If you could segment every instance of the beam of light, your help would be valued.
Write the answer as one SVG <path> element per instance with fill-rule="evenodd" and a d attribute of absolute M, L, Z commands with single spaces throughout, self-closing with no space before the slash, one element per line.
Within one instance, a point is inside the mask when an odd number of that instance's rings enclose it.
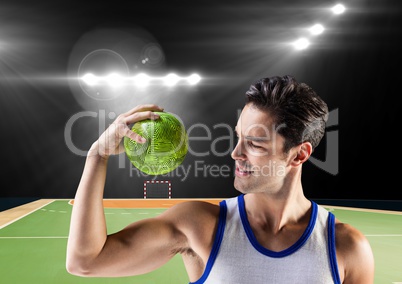
<path fill-rule="evenodd" d="M 316 24 L 312 26 L 312 28 L 311 26 L 309 30 L 312 35 L 318 35 L 322 33 L 323 33 L 324 29 L 324 27 L 320 24 Z"/>
<path fill-rule="evenodd" d="M 306 38 L 299 38 L 299 39 L 293 42 L 293 45 L 296 50 L 302 50 L 307 48 L 310 44 L 309 40 Z"/>
<path fill-rule="evenodd" d="M 344 13 L 345 9 L 345 6 L 341 4 L 337 4 L 331 8 L 332 12 L 336 15 L 338 15 Z"/>
<path fill-rule="evenodd" d="M 311 43 L 308 37 L 301 37 L 292 43 L 293 47 L 297 50 L 303 50 L 309 47 Z M 314 36 L 319 35 L 323 33 L 325 29 L 323 25 L 319 23 L 312 25 L 308 30 L 310 34 L 310 35 Z M 345 11 L 345 7 L 341 4 L 335 4 L 331 9 L 332 13 L 337 15 L 341 14 Z"/>

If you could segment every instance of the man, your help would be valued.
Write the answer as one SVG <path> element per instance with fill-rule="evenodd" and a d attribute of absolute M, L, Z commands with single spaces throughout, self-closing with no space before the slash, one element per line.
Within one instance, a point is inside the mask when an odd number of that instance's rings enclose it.
<path fill-rule="evenodd" d="M 138 221 L 111 235 L 107 235 L 104 213 L 102 203 L 108 157 L 122 152 L 121 140 L 126 136 L 144 144 L 145 139 L 132 132 L 128 125 L 144 119 L 159 119 L 153 111 L 164 111 L 159 106 L 153 105 L 138 106 L 119 116 L 90 148 L 74 202 L 67 251 L 67 270 L 74 275 L 105 277 L 137 275 L 149 272 L 163 265 L 177 254 L 181 254 L 191 283 L 236 284 L 281 283 L 337 283 L 368 284 L 374 281 L 374 261 L 370 244 L 363 234 L 352 226 L 340 222 L 329 211 L 304 197 L 301 179 L 303 163 L 307 161 L 324 135 L 328 109 L 324 101 L 306 84 L 297 82 L 292 76 L 275 77 L 259 79 L 246 93 L 246 102 L 236 126 L 238 141 L 232 155 L 236 165 L 234 186 L 240 192 L 239 196 L 222 201 L 219 205 L 198 201 L 185 202 L 174 206 L 157 217 Z"/>

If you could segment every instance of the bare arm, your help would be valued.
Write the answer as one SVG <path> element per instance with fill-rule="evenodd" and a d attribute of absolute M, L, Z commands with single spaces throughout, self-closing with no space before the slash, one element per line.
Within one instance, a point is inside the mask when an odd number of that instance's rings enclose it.
<path fill-rule="evenodd" d="M 374 283 L 374 275 L 375 267 L 374 258 L 370 244 L 366 237 L 359 231 L 355 228 L 347 224 L 337 222 L 336 227 L 336 239 L 337 255 L 340 273 L 344 284 L 370 284 Z"/>
<path fill-rule="evenodd" d="M 175 253 L 176 243 L 184 242 L 185 238 L 168 219 L 163 217 L 150 219 L 138 222 L 127 227 L 121 231 L 112 235 L 107 235 L 103 204 L 103 197 L 108 159 L 110 155 L 121 153 L 124 149 L 120 143 L 125 135 L 139 142 L 145 141 L 129 129 L 128 125 L 147 118 L 158 119 L 151 111 L 163 111 L 156 105 L 144 105 L 135 108 L 119 116 L 115 121 L 100 137 L 92 146 L 88 154 L 81 179 L 76 194 L 72 212 L 68 242 L 66 264 L 67 269 L 71 274 L 90 276 L 122 276 L 140 274 L 150 271 L 167 262 Z"/>

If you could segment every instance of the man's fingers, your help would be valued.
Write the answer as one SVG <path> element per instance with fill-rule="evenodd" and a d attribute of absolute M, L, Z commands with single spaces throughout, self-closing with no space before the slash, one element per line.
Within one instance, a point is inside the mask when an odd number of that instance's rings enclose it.
<path fill-rule="evenodd" d="M 125 118 L 125 122 L 126 124 L 130 124 L 143 120 L 148 119 L 155 120 L 161 117 L 157 114 L 151 111 L 144 111 L 140 112 L 134 113 Z M 143 143 L 147 142 L 145 138 L 132 131 L 127 127 L 126 130 L 125 136 L 127 136 L 133 140 L 138 142 Z"/>
<path fill-rule="evenodd" d="M 145 105 L 140 105 L 133 108 L 129 111 L 119 116 L 114 123 L 119 130 L 117 132 L 121 138 L 126 136 L 135 141 L 139 143 L 145 143 L 146 139 L 135 133 L 129 129 L 129 125 L 139 121 L 148 119 L 155 120 L 159 118 L 159 115 L 153 112 L 162 112 L 163 108 L 157 105 L 153 104 L 143 104 Z"/>
<path fill-rule="evenodd" d="M 139 105 L 133 108 L 125 113 L 125 116 L 129 116 L 133 114 L 138 112 L 151 111 L 161 111 L 165 110 L 161 107 L 155 104 L 145 104 L 143 105 Z"/>
<path fill-rule="evenodd" d="M 131 139 L 139 143 L 145 143 L 146 141 L 146 139 L 138 134 L 134 132 L 127 128 L 126 129 L 126 130 L 124 134 L 124 136 L 126 136 Z"/>
<path fill-rule="evenodd" d="M 126 124 L 130 124 L 143 120 L 148 119 L 155 120 L 159 118 L 159 115 L 151 111 L 140 111 L 142 112 L 137 112 L 125 117 L 125 122 Z"/>

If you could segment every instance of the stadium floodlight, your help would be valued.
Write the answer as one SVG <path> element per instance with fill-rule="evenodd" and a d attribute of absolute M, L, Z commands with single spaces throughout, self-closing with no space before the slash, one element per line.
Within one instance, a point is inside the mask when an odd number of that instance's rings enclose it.
<path fill-rule="evenodd" d="M 122 86 L 124 82 L 124 78 L 120 75 L 116 73 L 111 73 L 105 78 L 107 83 L 110 85 L 108 86 L 114 87 L 114 88 Z"/>
<path fill-rule="evenodd" d="M 320 24 L 316 24 L 312 26 L 311 26 L 309 30 L 312 35 L 318 35 L 322 33 L 323 33 L 324 29 L 324 27 Z"/>
<path fill-rule="evenodd" d="M 341 4 L 336 4 L 336 5 L 331 8 L 333 9 L 331 9 L 333 13 L 337 15 L 342 14 L 345 10 L 345 6 Z"/>
<path fill-rule="evenodd" d="M 181 78 L 177 75 L 173 73 L 169 73 L 171 74 L 166 75 L 163 80 L 164 80 L 164 83 L 169 86 L 173 86 L 177 84 L 177 83 L 180 79 Z"/>
<path fill-rule="evenodd" d="M 306 38 L 299 38 L 299 39 L 293 42 L 293 45 L 296 50 L 302 50 L 307 48 L 310 44 L 309 40 Z"/>
<path fill-rule="evenodd" d="M 189 76 L 188 75 L 187 80 L 190 85 L 194 85 L 198 83 L 201 79 L 201 77 L 197 74 L 193 74 Z"/>
<path fill-rule="evenodd" d="M 137 75 L 132 79 L 134 79 L 135 85 L 140 86 L 147 86 L 149 83 L 151 79 L 149 76 L 143 73 L 141 73 Z"/>
<path fill-rule="evenodd" d="M 85 75 L 81 77 L 81 80 L 85 82 L 88 86 L 92 86 L 96 85 L 99 81 L 99 78 L 95 76 L 95 75 L 91 73 L 89 73 L 85 74 Z"/>
<path fill-rule="evenodd" d="M 107 85 L 113 88 L 117 88 L 128 84 L 126 83 L 131 83 L 136 86 L 143 87 L 149 85 L 150 81 L 158 81 L 162 82 L 165 86 L 172 86 L 176 85 L 180 81 L 186 81 L 190 85 L 194 85 L 198 83 L 201 79 L 199 75 L 195 73 L 185 77 L 181 77 L 174 73 L 170 73 L 164 76 L 160 77 L 153 77 L 148 75 L 144 73 L 140 73 L 132 77 L 127 77 L 115 72 L 109 74 L 104 76 L 98 76 L 91 73 L 87 73 L 79 79 L 85 83 L 86 85 L 91 87 L 97 85 Z"/>

